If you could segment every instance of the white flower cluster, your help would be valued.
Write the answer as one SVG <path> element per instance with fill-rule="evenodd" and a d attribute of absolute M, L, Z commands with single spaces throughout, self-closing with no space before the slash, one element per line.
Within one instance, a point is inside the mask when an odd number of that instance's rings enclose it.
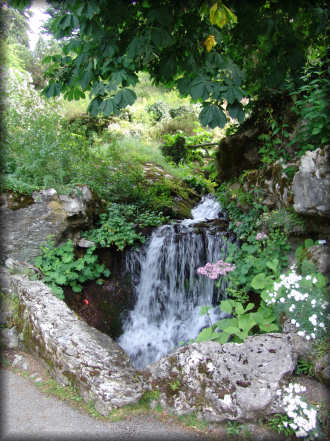
<path fill-rule="evenodd" d="M 313 406 L 307 403 L 299 394 L 307 390 L 305 387 L 296 383 L 290 383 L 287 387 L 277 390 L 277 395 L 281 397 L 283 406 L 288 416 L 293 422 L 284 422 L 282 423 L 285 427 L 289 427 L 294 430 L 297 437 L 305 437 L 309 435 L 313 432 L 314 437 L 318 437 L 317 426 L 317 409 Z"/>
<path fill-rule="evenodd" d="M 316 285 L 318 281 L 317 277 L 309 275 L 303 276 L 296 273 L 294 265 L 288 274 L 282 274 L 279 281 L 274 283 L 272 292 L 267 292 L 268 298 L 265 299 L 267 305 L 276 305 L 277 308 L 281 307 L 283 311 L 287 311 L 286 314 L 292 317 L 290 323 L 297 328 L 300 328 L 297 334 L 309 340 L 317 338 L 317 332 L 326 330 L 326 322 L 330 319 L 325 314 L 329 303 L 320 298 L 310 294 L 317 291 Z M 302 327 L 301 319 L 306 322 Z M 312 309 L 316 311 L 311 313 Z"/>

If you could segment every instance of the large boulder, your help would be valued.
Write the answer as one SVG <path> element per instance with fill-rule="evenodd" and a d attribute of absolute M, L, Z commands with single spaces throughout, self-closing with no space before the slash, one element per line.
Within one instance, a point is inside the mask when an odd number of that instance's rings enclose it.
<path fill-rule="evenodd" d="M 228 136 L 221 141 L 216 156 L 216 163 L 218 170 L 218 181 L 220 182 L 227 181 L 235 177 L 237 177 L 241 174 L 243 170 L 254 169 L 260 165 L 260 158 L 258 154 L 258 137 L 259 133 L 257 129 L 253 128 L 247 130 L 244 132 Z"/>
<path fill-rule="evenodd" d="M 0 207 L 0 226 L 2 233 L 3 240 L 2 247 L 2 257 L 4 261 L 8 256 L 24 262 L 33 262 L 33 259 L 40 254 L 40 244 L 46 240 L 48 235 L 53 235 L 56 243 L 60 243 L 63 239 L 71 238 L 82 229 L 91 226 L 94 219 L 97 214 L 100 204 L 94 196 L 87 186 L 77 187 L 75 194 L 67 195 L 59 195 L 55 189 L 51 189 L 34 192 L 31 198 L 20 205 L 14 204 L 12 195 L 2 194 L 2 203 Z"/>
<path fill-rule="evenodd" d="M 48 287 L 41 282 L 29 280 L 26 275 L 11 275 L 11 290 L 19 297 L 18 330 L 23 338 L 27 349 L 41 358 L 47 365 L 52 376 L 62 385 L 72 384 L 79 390 L 82 397 L 85 401 L 93 401 L 97 410 L 103 415 L 107 415 L 112 409 L 136 402 L 143 395 L 143 381 L 132 366 L 126 353 L 108 336 L 89 326 L 84 322 L 60 300 L 52 294 Z"/>
<path fill-rule="evenodd" d="M 324 218 L 330 218 L 330 146 L 323 149 L 319 148 L 314 151 L 309 151 L 301 158 L 299 170 L 294 177 L 293 182 L 294 210 L 299 213 L 310 216 L 312 215 Z"/>
<path fill-rule="evenodd" d="M 149 375 L 149 387 L 160 392 L 160 405 L 178 414 L 187 414 L 197 411 L 200 416 L 211 422 L 220 422 L 227 419 L 234 420 L 251 420 L 278 412 L 283 412 L 281 404 L 277 399 L 276 392 L 293 372 L 295 368 L 298 355 L 292 342 L 290 334 L 281 334 L 275 333 L 249 337 L 242 343 L 228 343 L 223 345 L 213 342 L 195 343 L 181 348 L 146 368 Z"/>

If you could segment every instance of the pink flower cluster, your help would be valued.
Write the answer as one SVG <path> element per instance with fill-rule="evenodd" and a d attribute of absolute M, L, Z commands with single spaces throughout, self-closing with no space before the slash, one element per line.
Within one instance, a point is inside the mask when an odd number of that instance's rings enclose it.
<path fill-rule="evenodd" d="M 266 233 L 260 232 L 258 234 L 257 232 L 256 239 L 256 240 L 260 240 L 267 239 L 268 237 L 268 235 Z"/>
<path fill-rule="evenodd" d="M 197 273 L 201 275 L 204 275 L 213 280 L 217 279 L 220 276 L 225 276 L 227 273 L 235 270 L 236 266 L 233 264 L 222 261 L 224 260 L 220 260 L 213 264 L 211 263 L 207 263 L 204 267 L 200 267 L 197 269 Z"/>

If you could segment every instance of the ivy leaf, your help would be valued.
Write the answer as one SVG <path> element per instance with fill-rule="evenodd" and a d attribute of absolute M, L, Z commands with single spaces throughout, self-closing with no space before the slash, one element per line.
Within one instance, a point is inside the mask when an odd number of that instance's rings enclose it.
<path fill-rule="evenodd" d="M 227 121 L 226 117 L 224 113 L 220 108 L 215 105 L 211 104 L 209 104 L 204 107 L 199 116 L 200 122 L 201 120 L 202 125 L 207 126 L 211 128 L 219 127 L 222 128 L 224 127 Z"/>

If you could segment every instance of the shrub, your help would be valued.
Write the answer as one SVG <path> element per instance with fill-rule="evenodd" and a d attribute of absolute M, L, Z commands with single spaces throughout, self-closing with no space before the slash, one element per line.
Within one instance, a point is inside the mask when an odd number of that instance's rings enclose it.
<path fill-rule="evenodd" d="M 40 269 L 43 275 L 43 280 L 51 289 L 55 295 L 61 299 L 64 298 L 62 286 L 70 286 L 74 292 L 82 292 L 82 283 L 91 280 L 98 279 L 98 283 L 104 283 L 100 277 L 102 275 L 106 277 L 110 276 L 110 271 L 102 264 L 98 264 L 98 256 L 94 254 L 95 247 L 88 248 L 84 257 L 76 258 L 72 241 L 70 239 L 64 244 L 58 247 L 54 247 L 54 241 L 50 239 L 45 244 L 41 246 L 41 255 L 36 258 L 34 262 L 36 266 Z"/>
<path fill-rule="evenodd" d="M 138 241 L 143 243 L 146 238 L 138 229 L 142 229 L 150 226 L 154 227 L 163 223 L 168 219 L 161 214 L 149 211 L 141 211 L 134 204 L 125 205 L 113 203 L 107 207 L 107 212 L 100 215 L 99 227 L 90 231 L 85 233 L 84 236 L 88 239 L 95 242 L 103 247 L 108 247 L 115 245 L 119 250 L 123 250 L 127 246 L 133 245 L 134 243 Z"/>
<path fill-rule="evenodd" d="M 147 105 L 146 110 L 149 114 L 150 113 L 155 121 L 159 121 L 170 118 L 169 117 L 169 109 L 168 105 L 164 102 L 160 101 L 158 101 L 148 106 Z"/>

